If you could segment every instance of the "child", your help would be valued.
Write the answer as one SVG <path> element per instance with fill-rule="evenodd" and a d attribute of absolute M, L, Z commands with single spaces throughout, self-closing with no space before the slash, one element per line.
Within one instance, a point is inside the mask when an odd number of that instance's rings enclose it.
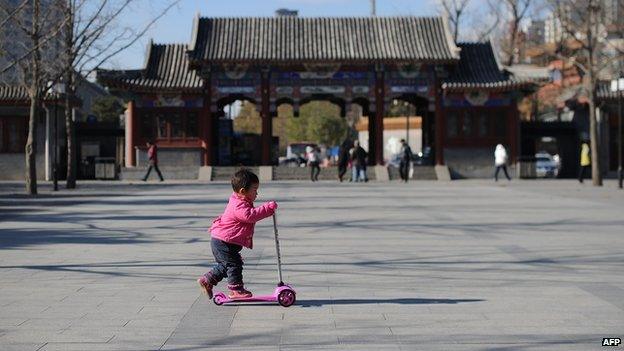
<path fill-rule="evenodd" d="M 230 198 L 223 214 L 214 220 L 209 230 L 211 234 L 211 249 L 217 263 L 211 271 L 204 274 L 197 281 L 209 298 L 213 297 L 212 288 L 224 278 L 228 277 L 229 298 L 250 298 L 253 294 L 244 288 L 242 273 L 243 263 L 240 253 L 243 246 L 252 249 L 255 223 L 274 214 L 278 204 L 272 200 L 254 209 L 253 202 L 256 198 L 259 185 L 259 179 L 254 173 L 246 169 L 241 169 L 235 173 L 231 180 L 232 187 L 234 191 Z"/>

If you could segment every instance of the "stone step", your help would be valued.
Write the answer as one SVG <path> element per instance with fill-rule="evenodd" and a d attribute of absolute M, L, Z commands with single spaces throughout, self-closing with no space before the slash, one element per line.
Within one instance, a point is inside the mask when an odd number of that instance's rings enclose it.
<path fill-rule="evenodd" d="M 212 169 L 212 181 L 230 181 L 235 172 L 242 168 L 249 169 L 257 175 L 259 175 L 259 168 L 256 166 L 243 167 L 235 166 L 214 166 Z"/>
<path fill-rule="evenodd" d="M 289 167 L 281 166 L 279 167 L 273 167 L 273 180 L 310 180 L 311 167 Z M 318 177 L 319 180 L 338 180 L 338 167 L 332 166 L 328 167 L 322 167 Z M 372 168 L 368 168 L 367 173 L 369 180 L 375 180 L 375 175 Z M 348 181 L 351 175 L 351 169 L 348 169 L 344 179 Z"/>
<path fill-rule="evenodd" d="M 199 167 L 178 167 L 164 166 L 159 168 L 165 180 L 191 180 L 198 179 Z M 127 168 L 125 167 L 121 169 L 120 176 L 120 180 L 142 180 L 147 170 L 147 167 L 137 167 Z M 158 180 L 158 176 L 154 169 L 152 170 L 149 176 L 149 180 Z"/>
<path fill-rule="evenodd" d="M 308 167 L 289 167 L 281 166 L 272 168 L 273 174 L 273 180 L 310 180 L 310 173 L 311 169 Z M 164 166 L 159 167 L 165 179 L 174 180 L 194 180 L 198 179 L 200 167 L 180 167 Z M 212 181 L 229 181 L 234 173 L 242 167 L 235 166 L 216 166 L 212 168 Z M 412 179 L 417 180 L 437 180 L 436 174 L 433 166 L 415 166 Z M 141 180 L 146 173 L 147 167 L 135 167 L 133 168 L 121 168 L 120 180 Z M 334 166 L 329 167 L 321 167 L 321 171 L 319 175 L 319 180 L 337 180 L 338 174 L 338 169 Z M 387 167 L 390 180 L 400 179 L 399 172 L 397 167 Z M 376 180 L 376 176 L 373 167 L 369 167 L 367 173 L 369 180 Z M 259 166 L 246 167 L 259 176 Z M 150 180 L 158 180 L 157 175 L 153 169 L 150 175 Z M 348 181 L 351 176 L 351 169 L 348 169 L 344 179 Z"/>
<path fill-rule="evenodd" d="M 432 166 L 414 166 L 413 169 L 414 169 L 412 177 L 409 179 L 418 180 L 438 180 L 435 172 L 435 168 Z M 389 166 L 388 169 L 390 180 L 395 180 L 400 179 L 399 167 Z"/>

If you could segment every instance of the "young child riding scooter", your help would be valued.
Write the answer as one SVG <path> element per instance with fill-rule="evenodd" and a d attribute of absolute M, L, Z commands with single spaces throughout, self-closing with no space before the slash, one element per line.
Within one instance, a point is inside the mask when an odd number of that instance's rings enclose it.
<path fill-rule="evenodd" d="M 197 280 L 203 291 L 211 298 L 213 297 L 212 287 L 226 277 L 228 278 L 229 299 L 250 298 L 253 294 L 244 288 L 242 272 L 243 268 L 243 262 L 240 253 L 243 247 L 253 249 L 253 238 L 255 223 L 274 214 L 278 206 L 275 201 L 270 201 L 258 207 L 254 207 L 253 202 L 257 197 L 259 185 L 259 179 L 254 173 L 246 169 L 241 169 L 234 174 L 231 180 L 233 192 L 223 214 L 214 220 L 209 230 L 211 237 L 211 247 L 216 263 L 212 270 L 204 274 Z"/>

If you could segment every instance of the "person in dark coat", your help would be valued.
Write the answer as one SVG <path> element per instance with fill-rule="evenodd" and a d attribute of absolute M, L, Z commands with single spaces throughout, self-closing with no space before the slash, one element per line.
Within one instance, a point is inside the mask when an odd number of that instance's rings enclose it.
<path fill-rule="evenodd" d="M 353 147 L 353 142 L 349 139 L 345 139 L 341 145 L 339 149 L 338 162 L 338 178 L 341 183 L 346 172 L 349 160 L 349 150 Z"/>
<path fill-rule="evenodd" d="M 352 180 L 356 182 L 359 181 L 363 181 L 367 182 L 368 180 L 366 172 L 366 166 L 368 154 L 360 145 L 359 141 L 356 140 L 354 144 L 354 148 L 352 156 L 353 167 L 355 168 L 354 177 L 356 179 Z"/>
<path fill-rule="evenodd" d="M 146 182 L 153 168 L 159 176 L 161 183 L 164 179 L 158 167 L 158 163 L 157 148 L 156 144 L 152 141 L 147 141 L 146 145 L 148 149 L 147 153 L 149 161 L 149 166 L 147 172 L 142 180 Z"/>
<path fill-rule="evenodd" d="M 399 169 L 400 175 L 402 180 L 407 183 L 409 178 L 409 172 L 412 159 L 413 155 L 410 147 L 405 140 L 406 139 L 401 139 L 400 161 L 400 165 Z"/>

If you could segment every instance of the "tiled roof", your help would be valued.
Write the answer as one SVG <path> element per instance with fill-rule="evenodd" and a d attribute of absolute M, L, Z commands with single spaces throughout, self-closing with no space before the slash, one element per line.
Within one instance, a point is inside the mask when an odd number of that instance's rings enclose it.
<path fill-rule="evenodd" d="M 29 98 L 27 91 L 24 87 L 20 86 L 6 85 L 0 85 L 0 101 L 19 101 L 28 100 Z"/>
<path fill-rule="evenodd" d="M 496 59 L 490 43 L 459 43 L 458 45 L 461 49 L 461 57 L 459 63 L 454 69 L 453 73 L 443 82 L 442 86 L 443 90 L 452 91 L 483 90 L 503 91 L 520 87 L 524 85 L 529 85 L 531 81 L 517 79 L 509 76 L 500 68 Z"/>
<path fill-rule="evenodd" d="M 107 70 L 99 70 L 97 73 L 97 79 L 105 85 L 112 87 L 124 88 L 136 90 L 146 89 L 164 91 L 171 90 L 198 91 L 202 89 L 202 79 L 197 75 L 196 71 L 189 69 L 188 57 L 186 54 L 187 45 L 183 44 L 156 44 L 150 43 L 145 67 L 140 70 L 127 70 L 123 71 Z"/>
<path fill-rule="evenodd" d="M 548 67 L 543 67 L 534 65 L 522 64 L 516 64 L 511 66 L 507 66 L 503 69 L 513 74 L 514 79 L 524 80 L 528 80 L 545 83 L 551 81 L 551 69 Z"/>
<path fill-rule="evenodd" d="M 25 103 L 31 101 L 27 90 L 25 87 L 18 85 L 12 85 L 0 84 L 0 101 L 5 102 L 16 102 Z M 55 95 L 49 92 L 47 92 L 45 98 L 46 101 L 50 101 L 54 99 Z"/>
<path fill-rule="evenodd" d="M 416 60 L 426 62 L 444 62 L 459 60 L 459 52 L 449 33 L 445 20 L 440 17 L 409 17 L 320 18 L 281 17 L 267 18 L 196 18 L 192 41 L 189 48 L 192 59 L 201 61 L 244 62 L 315 61 L 385 61 Z"/>

